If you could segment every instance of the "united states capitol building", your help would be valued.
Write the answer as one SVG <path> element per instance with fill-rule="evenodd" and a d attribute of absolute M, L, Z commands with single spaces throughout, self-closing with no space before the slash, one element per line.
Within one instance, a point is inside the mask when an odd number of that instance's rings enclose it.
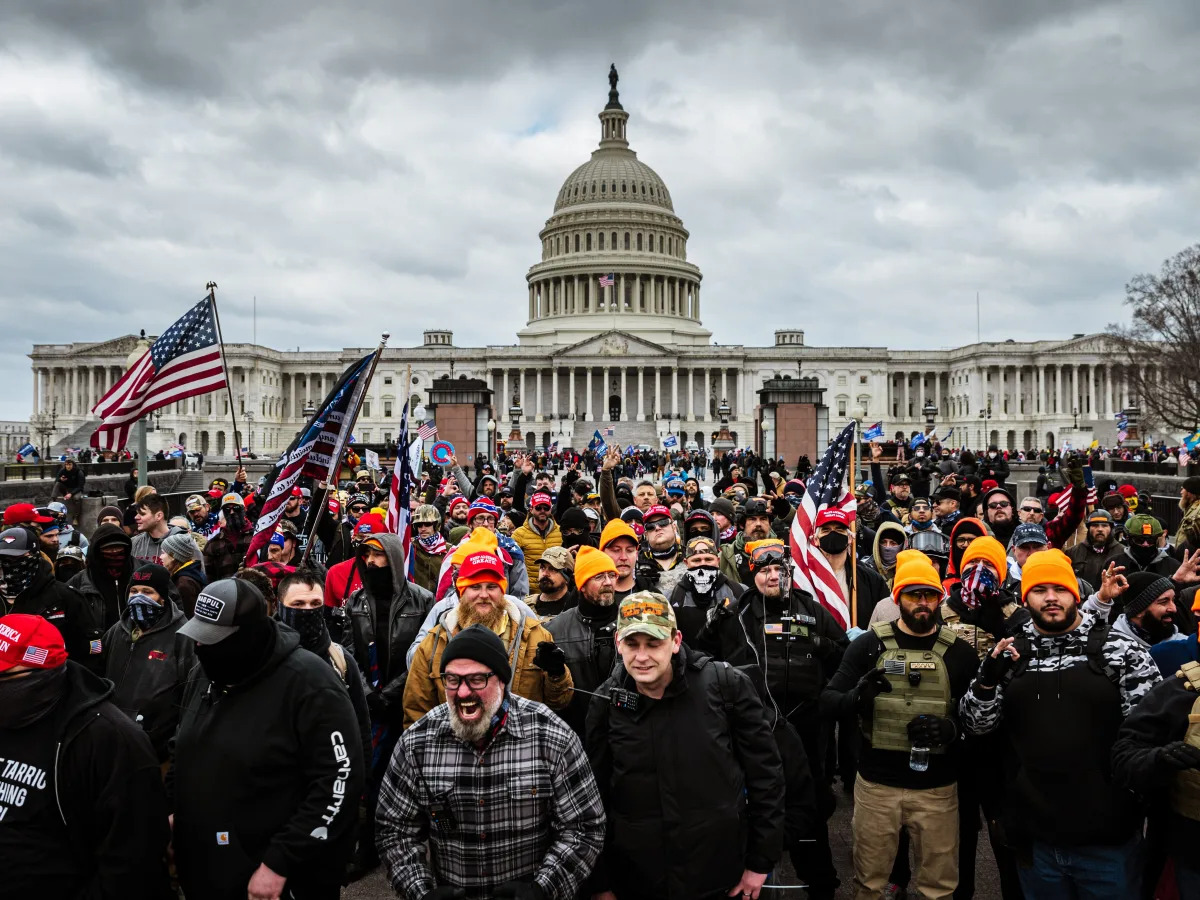
<path fill-rule="evenodd" d="M 512 345 L 457 347 L 451 329 L 425 331 L 419 345 L 403 332 L 381 360 L 355 431 L 362 444 L 395 440 L 404 399 L 429 404 L 436 378 L 475 386 L 480 424 L 467 439 L 479 453 L 510 433 L 513 406 L 520 409 L 518 433 L 528 446 L 584 447 L 597 427 L 621 444 L 661 446 L 666 435 L 707 448 L 724 412 L 735 444 L 775 456 L 794 449 L 770 399 L 779 390 L 799 391 L 817 409 L 811 445 L 824 447 L 826 437 L 858 415 L 867 425 L 882 420 L 886 435 L 923 429 L 931 419 L 954 446 L 994 444 L 1013 449 L 1115 442 L 1114 414 L 1129 405 L 1119 365 L 1101 335 L 1076 335 L 1068 339 L 974 344 L 947 350 L 901 350 L 882 347 L 815 347 L 806 344 L 801 327 L 764 334 L 761 347 L 714 343 L 702 315 L 711 294 L 723 309 L 735 308 L 737 285 L 704 285 L 701 268 L 689 256 L 689 235 L 663 179 L 630 149 L 630 114 L 621 106 L 613 70 L 608 103 L 599 114 L 600 140 L 588 159 L 566 177 L 539 237 L 540 257 L 528 270 L 525 293 L 499 302 L 525 303 L 528 320 Z M 242 444 L 264 455 L 285 450 L 303 421 L 306 407 L 320 402 L 349 363 L 367 351 L 363 347 L 299 353 L 239 342 L 225 345 Z M 139 341 L 127 334 L 100 341 L 34 345 L 31 436 L 40 446 L 85 447 L 96 422 L 88 410 L 121 375 Z M 210 456 L 231 456 L 235 439 L 225 391 L 176 403 L 154 418 L 150 452 L 177 444 Z M 773 320 L 797 315 L 799 310 L 779 309 Z"/>

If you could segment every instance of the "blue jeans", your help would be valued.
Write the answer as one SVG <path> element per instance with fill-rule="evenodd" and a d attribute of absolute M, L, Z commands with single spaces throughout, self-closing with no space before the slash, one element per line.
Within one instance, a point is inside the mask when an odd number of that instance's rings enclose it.
<path fill-rule="evenodd" d="M 1141 884 L 1142 854 L 1140 834 L 1125 844 L 1116 846 L 1094 845 L 1079 847 L 1058 847 L 1042 842 L 1033 842 L 1031 865 L 1019 865 L 1019 878 L 1026 900 L 1120 900 L 1139 897 Z"/>

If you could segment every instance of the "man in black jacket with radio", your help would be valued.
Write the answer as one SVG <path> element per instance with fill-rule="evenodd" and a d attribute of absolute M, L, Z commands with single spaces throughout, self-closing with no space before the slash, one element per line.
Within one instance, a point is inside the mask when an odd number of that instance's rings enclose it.
<path fill-rule="evenodd" d="M 609 816 L 606 846 L 587 886 L 604 900 L 705 900 L 734 895 L 754 900 L 783 851 L 785 782 L 779 753 L 753 683 L 737 669 L 684 647 L 672 608 L 662 595 L 643 590 L 622 600 L 617 617 L 617 642 L 622 664 L 592 700 L 587 719 L 587 751 Z"/>
<path fill-rule="evenodd" d="M 785 542 L 775 538 L 746 543 L 745 554 L 754 585 L 737 601 L 712 606 L 697 646 L 738 667 L 754 666 L 765 683 L 769 716 L 784 716 L 798 732 L 813 775 L 819 813 L 813 841 L 793 848 L 793 863 L 799 875 L 809 886 L 809 898 L 832 898 L 839 884 L 830 849 L 827 823 L 835 804 L 824 771 L 828 726 L 820 718 L 818 708 L 820 693 L 839 664 L 849 640 L 828 611 L 804 591 L 790 590 Z"/>

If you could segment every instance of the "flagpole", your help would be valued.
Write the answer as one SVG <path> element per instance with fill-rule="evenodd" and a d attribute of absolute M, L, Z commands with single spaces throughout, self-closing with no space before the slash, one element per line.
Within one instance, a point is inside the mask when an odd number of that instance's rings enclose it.
<path fill-rule="evenodd" d="M 328 489 L 335 487 L 336 481 L 330 482 L 334 477 L 334 473 L 340 469 L 342 455 L 348 438 L 352 431 L 380 357 L 390 337 L 390 332 L 381 334 L 381 339 L 374 354 L 369 370 L 356 387 L 352 407 L 348 412 L 348 418 L 344 418 L 330 461 L 325 480 L 327 487 L 325 496 L 328 497 Z M 316 509 L 299 566 L 303 567 L 307 562 L 321 518 L 328 506 L 328 502 L 322 502 Z"/>
<path fill-rule="evenodd" d="M 857 531 L 861 526 L 856 515 L 856 533 L 852 540 L 847 561 L 848 575 L 851 586 L 850 603 L 850 621 L 852 629 L 857 627 L 857 602 L 858 579 L 856 569 L 857 552 L 855 547 Z M 858 426 L 858 420 L 854 419 L 853 443 L 854 451 L 850 458 L 849 484 L 852 497 L 856 497 L 858 458 L 860 450 Z"/>
<path fill-rule="evenodd" d="M 242 466 L 240 451 L 240 440 L 238 436 L 238 429 L 237 416 L 232 389 L 233 382 L 229 374 L 228 363 L 224 349 L 224 345 L 218 309 L 215 297 L 215 291 L 218 285 L 211 281 L 205 285 L 209 292 L 209 298 L 212 308 L 217 329 L 217 333 L 230 407 L 230 411 L 233 428 L 233 442 L 235 446 L 235 457 L 239 470 Z"/>

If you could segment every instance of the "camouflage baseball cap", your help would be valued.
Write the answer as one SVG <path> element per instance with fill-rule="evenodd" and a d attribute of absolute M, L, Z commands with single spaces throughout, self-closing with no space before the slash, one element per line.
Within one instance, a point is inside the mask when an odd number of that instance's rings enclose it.
<path fill-rule="evenodd" d="M 631 634 L 642 633 L 657 639 L 670 639 L 673 631 L 678 627 L 673 609 L 662 594 L 649 591 L 641 591 L 630 595 L 620 603 L 617 626 L 617 636 L 619 640 Z"/>

